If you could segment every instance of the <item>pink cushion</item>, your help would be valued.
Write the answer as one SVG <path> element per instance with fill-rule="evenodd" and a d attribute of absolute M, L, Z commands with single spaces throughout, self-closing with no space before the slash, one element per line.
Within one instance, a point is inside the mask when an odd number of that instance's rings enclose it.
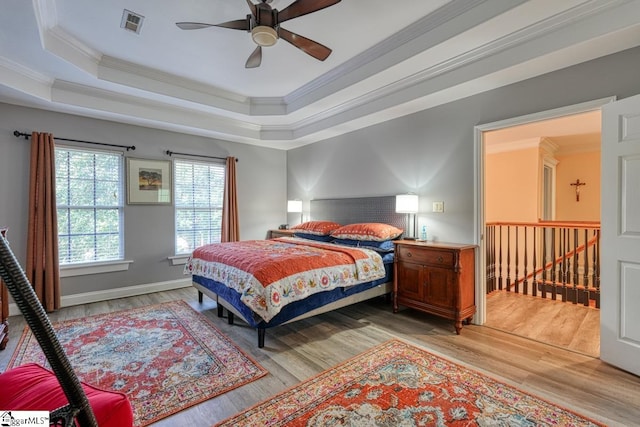
<path fill-rule="evenodd" d="M 324 236 L 328 236 L 334 230 L 340 227 L 341 225 L 337 223 L 330 221 L 316 221 L 310 221 L 299 224 L 292 227 L 291 226 L 291 230 L 303 232 L 309 234 Z"/>
<path fill-rule="evenodd" d="M 365 240 L 372 241 L 382 241 L 395 239 L 402 234 L 403 230 L 391 225 L 382 223 L 356 223 L 343 226 L 332 231 L 331 236 L 337 239 Z"/>
<path fill-rule="evenodd" d="M 55 375 L 49 370 L 35 363 L 18 366 L 0 374 L 0 408 L 7 410 L 43 410 L 52 411 L 69 403 Z M 133 413 L 129 400 L 125 394 L 118 392 L 103 390 L 87 384 L 81 383 L 87 396 L 99 426 L 104 427 L 133 426 Z"/>

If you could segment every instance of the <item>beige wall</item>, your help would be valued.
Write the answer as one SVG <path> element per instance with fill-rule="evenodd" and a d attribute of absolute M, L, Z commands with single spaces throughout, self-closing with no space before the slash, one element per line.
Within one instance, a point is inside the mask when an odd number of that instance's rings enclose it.
<path fill-rule="evenodd" d="M 537 146 L 519 150 L 487 154 L 485 160 L 485 213 L 487 222 L 503 221 L 512 222 L 534 222 L 538 220 L 538 210 L 539 198 L 538 191 L 540 179 L 539 174 L 539 151 Z"/>
<path fill-rule="evenodd" d="M 555 156 L 559 162 L 556 168 L 556 219 L 560 221 L 600 221 L 600 195 L 601 191 L 600 180 L 600 151 L 596 152 L 586 152 Z M 576 200 L 575 186 L 570 186 L 578 180 L 587 184 L 580 187 L 580 201 Z"/>

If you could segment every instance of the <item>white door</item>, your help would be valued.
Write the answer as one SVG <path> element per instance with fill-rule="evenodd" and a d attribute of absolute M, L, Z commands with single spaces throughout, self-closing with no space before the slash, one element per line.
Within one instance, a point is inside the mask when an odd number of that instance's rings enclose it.
<path fill-rule="evenodd" d="M 601 341 L 600 358 L 604 361 L 617 366 L 636 375 L 640 375 L 640 95 L 602 106 L 602 174 L 601 227 L 602 231 L 601 242 L 602 246 L 601 271 Z"/>

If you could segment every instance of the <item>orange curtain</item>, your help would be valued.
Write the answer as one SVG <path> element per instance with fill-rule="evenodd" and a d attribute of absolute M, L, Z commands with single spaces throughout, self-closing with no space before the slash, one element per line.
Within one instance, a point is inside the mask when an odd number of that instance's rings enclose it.
<path fill-rule="evenodd" d="M 57 218 L 55 192 L 55 148 L 53 134 L 33 132 L 31 138 L 30 176 L 29 195 L 29 212 L 27 246 L 26 274 L 43 306 L 48 311 L 52 311 L 60 307 L 60 287 L 58 249 Z"/>
<path fill-rule="evenodd" d="M 222 226 L 221 241 L 224 242 L 240 241 L 239 227 L 236 182 L 236 157 L 227 157 L 226 161 L 225 182 L 223 201 Z"/>

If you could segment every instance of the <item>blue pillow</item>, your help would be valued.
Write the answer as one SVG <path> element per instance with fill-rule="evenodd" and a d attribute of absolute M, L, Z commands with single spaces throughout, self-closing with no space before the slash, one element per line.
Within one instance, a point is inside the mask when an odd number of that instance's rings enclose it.
<path fill-rule="evenodd" d="M 294 236 L 297 237 L 306 239 L 311 240 L 325 242 L 330 242 L 334 240 L 332 236 L 328 235 L 319 235 L 306 233 L 298 232 L 294 232 Z"/>
<path fill-rule="evenodd" d="M 380 255 L 382 255 L 383 264 L 389 264 L 394 262 L 394 260 L 395 254 L 392 252 L 388 252 Z"/>
<path fill-rule="evenodd" d="M 394 245 L 392 240 L 377 241 L 367 240 L 340 239 L 339 239 L 335 239 L 333 243 L 356 247 L 362 247 L 384 253 L 394 251 Z"/>

